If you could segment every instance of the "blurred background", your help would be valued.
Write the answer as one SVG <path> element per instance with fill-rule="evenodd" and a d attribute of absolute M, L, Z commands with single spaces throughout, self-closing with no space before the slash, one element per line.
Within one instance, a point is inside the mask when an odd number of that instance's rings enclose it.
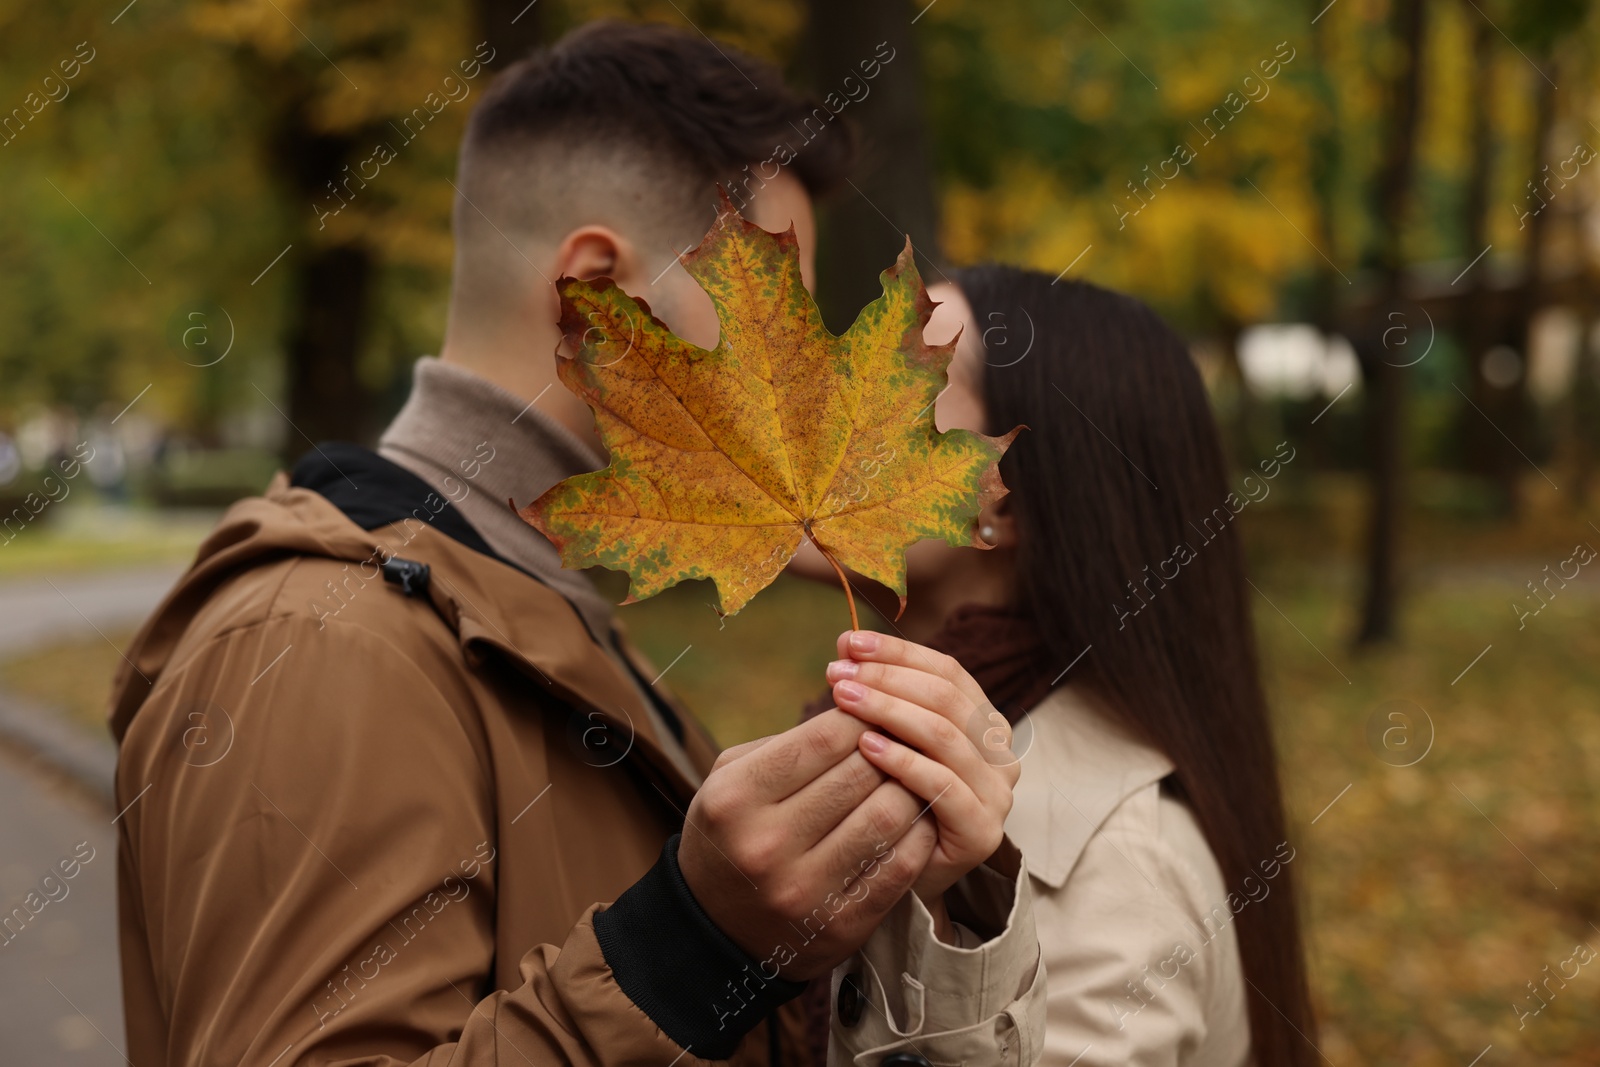
<path fill-rule="evenodd" d="M 228 502 L 260 491 L 278 466 L 322 438 L 367 439 L 404 400 L 412 360 L 437 348 L 445 320 L 452 165 L 465 118 L 495 69 L 580 22 L 614 16 L 684 24 L 773 60 L 859 128 L 866 150 L 851 183 L 821 209 L 820 300 L 836 328 L 865 303 L 908 232 L 930 279 L 944 266 L 999 258 L 1139 294 L 1188 335 L 1240 475 L 1287 443 L 1296 457 L 1241 516 L 1300 856 L 1323 1059 L 1332 1064 L 1600 1064 L 1600 963 L 1569 973 L 1580 945 L 1600 947 L 1600 589 L 1595 471 L 1600 439 L 1599 23 L 1583 0 L 1220 0 L 1011 0 L 595 0 L 385 0 L 116 0 L 48 5 L 0 3 L 0 811 L 0 909 L 8 915 L 62 858 L 92 852 L 65 896 L 0 947 L 0 1057 L 13 1063 L 123 1063 L 115 960 L 113 758 L 102 708 L 121 650 Z M 813 694 L 847 613 L 838 592 L 781 581 L 736 618 L 718 618 L 710 588 L 690 585 L 621 612 L 623 621 L 725 744 L 787 727 Z M 485 66 L 461 100 L 443 96 L 442 80 L 475 55 Z M 985 340 L 1026 351 L 1027 331 L 1009 323 Z"/>

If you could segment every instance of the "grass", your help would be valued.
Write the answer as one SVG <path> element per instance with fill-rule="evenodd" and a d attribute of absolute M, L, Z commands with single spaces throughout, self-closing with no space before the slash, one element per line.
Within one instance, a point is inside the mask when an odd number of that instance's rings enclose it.
<path fill-rule="evenodd" d="M 11 532 L 10 540 L 0 539 L 0 580 L 150 565 L 181 564 L 192 558 L 196 547 L 216 522 L 215 512 L 157 512 L 122 507 L 74 506 L 42 511 L 36 523 Z"/>
<path fill-rule="evenodd" d="M 114 673 L 123 662 L 118 649 L 126 649 L 135 631 L 108 631 L 104 638 L 94 633 L 85 638 L 54 643 L 12 659 L 0 660 L 0 687 L 63 714 L 76 725 L 90 732 L 107 736 L 106 713 Z"/>
<path fill-rule="evenodd" d="M 1528 518 L 1513 527 L 1422 513 L 1408 529 L 1410 586 L 1397 645 L 1358 654 L 1350 645 L 1356 598 L 1358 514 L 1347 508 L 1247 512 L 1264 673 L 1275 714 L 1307 922 L 1322 1053 L 1331 1064 L 1466 1065 L 1492 1044 L 1482 1063 L 1600 1064 L 1600 956 L 1543 995 L 1549 1006 L 1520 1020 L 1512 1005 L 1535 1009 L 1527 984 L 1544 982 L 1582 943 L 1600 949 L 1600 795 L 1600 561 L 1590 565 L 1521 630 L 1511 604 L 1580 540 L 1600 546 L 1600 534 L 1556 500 L 1530 494 Z M 802 703 L 823 691 L 821 670 L 848 618 L 841 593 L 829 587 L 784 580 L 726 621 L 715 614 L 711 587 L 695 582 L 619 612 L 619 617 L 671 686 L 727 745 L 791 726 Z M 96 636 L 0 666 L 0 684 L 57 704 L 96 730 L 117 653 Z"/>
<path fill-rule="evenodd" d="M 1489 1044 L 1520 1062 L 1591 1064 L 1600 1045 L 1600 960 L 1586 968 L 1536 1016 L 1519 1021 L 1512 1002 L 1537 1009 L 1524 983 L 1539 981 L 1584 942 L 1600 948 L 1600 797 L 1600 719 L 1594 715 L 1600 684 L 1600 630 L 1593 625 L 1600 576 L 1588 575 L 1589 588 L 1557 601 L 1520 633 L 1508 605 L 1518 588 L 1500 580 L 1451 583 L 1419 591 L 1412 602 L 1410 639 L 1395 649 L 1355 656 L 1339 642 L 1349 627 L 1350 590 L 1322 583 L 1257 580 L 1304 636 L 1268 607 L 1258 612 L 1266 678 L 1277 719 L 1288 803 L 1298 830 L 1315 986 L 1323 1025 L 1322 1050 L 1335 1063 L 1466 1064 Z M 1411 732 L 1392 734 L 1387 763 L 1381 730 L 1391 726 Z"/>
<path fill-rule="evenodd" d="M 803 704 L 825 693 L 823 666 L 835 657 L 835 637 L 850 626 L 848 609 L 841 589 L 783 576 L 735 616 L 723 618 L 716 614 L 714 588 L 706 582 L 684 583 L 656 597 L 619 610 L 618 617 L 641 650 L 666 674 L 660 684 L 674 691 L 698 715 L 724 747 L 786 729 L 797 721 Z M 608 574 L 601 581 L 614 601 L 622 600 L 626 586 Z"/>

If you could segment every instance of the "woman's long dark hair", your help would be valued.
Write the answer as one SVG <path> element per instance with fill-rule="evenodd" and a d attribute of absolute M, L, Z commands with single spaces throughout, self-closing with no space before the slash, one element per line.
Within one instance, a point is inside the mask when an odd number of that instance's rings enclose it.
<path fill-rule="evenodd" d="M 1001 465 L 1020 529 L 1018 572 L 1021 597 L 1059 671 L 1089 648 L 1073 672 L 1074 680 L 1094 692 L 1137 734 L 1166 754 L 1231 892 L 1243 895 L 1246 876 L 1259 880 L 1287 837 L 1269 718 L 1260 679 L 1239 537 L 1230 520 L 1228 473 L 1205 389 L 1184 343 L 1148 306 L 1128 296 L 1034 272 L 992 265 L 958 271 L 954 279 L 972 306 L 987 354 L 983 386 L 990 434 L 1027 424 Z M 1236 921 L 1256 1064 L 1267 1067 L 1312 1063 L 1314 1034 L 1296 904 L 1294 864 L 1283 864 L 1265 898 L 1244 906 Z M 1193 556 L 1181 564 L 1174 559 L 1177 546 L 1188 545 Z"/>

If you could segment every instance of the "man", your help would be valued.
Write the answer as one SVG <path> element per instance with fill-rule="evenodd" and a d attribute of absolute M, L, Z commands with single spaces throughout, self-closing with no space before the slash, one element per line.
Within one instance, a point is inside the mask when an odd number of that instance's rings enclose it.
<path fill-rule="evenodd" d="M 893 1052 L 940 1062 L 1030 1063 L 1041 1031 L 1044 988 L 1027 896 L 1013 849 L 943 889 L 995 851 L 1016 772 L 976 759 L 959 730 L 933 729 L 917 742 L 961 802 L 930 805 L 872 768 L 855 748 L 865 726 L 839 711 L 716 758 L 708 736 L 659 692 L 583 575 L 560 570 L 553 549 L 505 506 L 599 465 L 590 413 L 555 382 L 556 276 L 608 276 L 646 299 L 678 334 L 709 348 L 718 336 L 710 301 L 673 261 L 706 230 L 714 179 L 764 158 L 812 112 L 763 65 L 688 33 L 611 24 L 590 26 L 505 73 L 475 111 L 463 148 L 455 209 L 456 267 L 442 359 L 420 362 L 412 397 L 373 451 L 322 444 L 261 497 L 236 504 L 136 642 L 113 699 L 112 726 L 119 739 L 120 918 L 129 1057 L 134 1064 L 668 1064 L 715 1060 L 789 1065 L 809 1061 L 802 982 L 852 960 L 835 981 L 832 1058 L 875 1063 Z M 888 637 L 840 652 L 900 668 L 905 710 L 962 725 L 983 706 L 982 692 L 950 661 Z M 746 187 L 753 222 L 798 229 L 810 271 L 810 193 L 843 165 L 836 129 Z"/>

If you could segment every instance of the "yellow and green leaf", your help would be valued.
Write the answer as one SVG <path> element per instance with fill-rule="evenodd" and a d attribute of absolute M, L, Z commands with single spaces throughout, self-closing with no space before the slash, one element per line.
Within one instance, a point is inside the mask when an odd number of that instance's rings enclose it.
<path fill-rule="evenodd" d="M 520 512 L 556 545 L 566 568 L 603 566 L 630 574 L 630 602 L 653 595 L 685 579 L 714 580 L 723 613 L 733 614 L 776 577 L 806 537 L 841 565 L 905 595 L 905 548 L 925 538 L 972 546 L 979 510 L 1005 494 L 996 464 L 1018 431 L 996 438 L 965 430 L 937 431 L 932 414 L 955 344 L 928 346 L 922 333 L 933 308 L 908 247 L 882 276 L 883 292 L 841 337 L 830 333 L 802 281 L 795 233 L 772 234 L 743 219 L 725 198 L 713 227 L 682 264 L 712 298 L 721 326 L 721 341 L 710 352 L 683 341 L 609 279 L 561 279 L 562 330 L 575 356 L 562 358 L 561 381 L 591 406 L 611 461 L 608 468 L 562 481 Z"/>

